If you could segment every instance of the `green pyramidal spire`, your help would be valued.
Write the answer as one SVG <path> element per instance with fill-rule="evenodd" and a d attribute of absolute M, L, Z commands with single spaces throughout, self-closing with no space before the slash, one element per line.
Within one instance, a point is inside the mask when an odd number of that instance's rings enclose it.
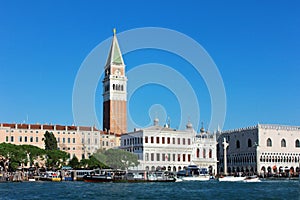
<path fill-rule="evenodd" d="M 116 35 L 116 29 L 113 29 L 113 37 L 111 46 L 107 60 L 105 67 L 107 67 L 113 64 L 114 65 L 124 65 L 124 63 L 121 52 L 119 46 L 118 41 Z"/>

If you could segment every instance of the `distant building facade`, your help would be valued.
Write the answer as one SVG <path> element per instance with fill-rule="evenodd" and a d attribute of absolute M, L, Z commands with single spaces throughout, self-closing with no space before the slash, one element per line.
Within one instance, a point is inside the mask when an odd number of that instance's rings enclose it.
<path fill-rule="evenodd" d="M 205 131 L 202 126 L 199 134 L 196 134 L 193 139 L 193 145 L 192 163 L 202 167 L 207 168 L 210 173 L 215 175 L 217 172 L 217 143 L 216 134 L 211 134 Z"/>
<path fill-rule="evenodd" d="M 117 145 L 118 137 L 115 135 L 100 131 L 93 127 L 75 126 L 50 125 L 32 124 L 20 124 L 0 123 L 0 143 L 4 142 L 18 145 L 22 145 L 24 144 L 36 146 L 43 149 L 45 148 L 44 141 L 44 135 L 47 131 L 53 133 L 56 138 L 59 149 L 66 152 L 70 154 L 70 158 L 76 156 L 80 160 L 88 157 L 94 153 L 99 149 L 106 149 L 113 148 Z"/>
<path fill-rule="evenodd" d="M 125 66 L 116 35 L 115 28 L 114 33 L 109 53 L 105 67 L 105 76 L 103 80 L 103 130 L 110 133 L 119 134 L 126 133 L 127 131 L 127 78 L 125 74 Z"/>
<path fill-rule="evenodd" d="M 186 130 L 178 130 L 172 129 L 167 126 L 161 127 L 157 118 L 156 120 L 155 118 L 153 126 L 141 129 L 137 129 L 133 132 L 121 135 L 121 144 L 120 148 L 136 154 L 138 157 L 140 163 L 137 169 L 150 171 L 159 170 L 177 171 L 181 170 L 186 166 L 193 164 L 197 164 L 201 167 L 210 169 L 212 173 L 216 170 L 217 165 L 216 152 L 216 137 L 206 133 L 197 134 L 194 130 L 191 123 L 187 123 Z"/>
<path fill-rule="evenodd" d="M 299 172 L 300 158 L 300 127 L 298 126 L 272 125 L 264 124 L 260 124 L 256 126 L 243 128 L 234 130 L 230 130 L 221 132 L 218 138 L 217 152 L 219 161 L 218 170 L 220 173 L 224 173 L 224 152 L 222 143 L 225 138 L 229 145 L 227 149 L 227 172 L 230 173 L 239 172 L 265 174 L 276 174 L 284 172 L 291 172 L 289 173 Z"/>

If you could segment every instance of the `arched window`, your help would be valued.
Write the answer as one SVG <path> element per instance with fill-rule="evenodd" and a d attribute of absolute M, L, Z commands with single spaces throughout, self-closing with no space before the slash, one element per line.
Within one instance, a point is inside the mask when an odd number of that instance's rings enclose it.
<path fill-rule="evenodd" d="M 206 149 L 203 148 L 203 158 L 206 158 Z"/>
<path fill-rule="evenodd" d="M 199 158 L 199 152 L 200 152 L 199 148 L 197 148 L 196 153 L 196 157 Z"/>
<path fill-rule="evenodd" d="M 248 147 L 252 147 L 252 143 L 251 139 L 248 139 Z"/>
<path fill-rule="evenodd" d="M 272 147 L 272 141 L 269 137 L 267 140 L 267 147 Z"/>
<path fill-rule="evenodd" d="M 281 142 L 281 147 L 286 147 L 286 143 L 285 139 L 282 139 Z"/>
<path fill-rule="evenodd" d="M 212 158 L 212 149 L 209 149 L 209 158 Z"/>
<path fill-rule="evenodd" d="M 113 84 L 113 90 L 115 90 L 115 84 Z"/>
<path fill-rule="evenodd" d="M 300 147 L 300 143 L 298 139 L 295 141 L 295 147 L 298 148 Z"/>
<path fill-rule="evenodd" d="M 240 141 L 238 139 L 236 142 L 236 148 L 240 148 Z"/>

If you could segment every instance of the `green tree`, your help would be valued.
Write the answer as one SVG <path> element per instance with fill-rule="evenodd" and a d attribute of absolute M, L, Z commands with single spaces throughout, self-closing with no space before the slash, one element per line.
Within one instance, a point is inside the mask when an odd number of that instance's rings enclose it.
<path fill-rule="evenodd" d="M 95 158 L 96 158 L 111 168 L 116 169 L 128 170 L 128 168 L 137 166 L 139 164 L 137 155 L 133 154 L 134 153 L 129 152 L 119 149 L 110 149 L 106 151 L 101 150 L 94 154 Z"/>
<path fill-rule="evenodd" d="M 88 158 L 90 159 L 82 159 L 80 162 L 80 166 L 84 168 L 90 169 L 101 168 L 108 168 L 108 166 L 107 166 L 100 161 L 93 155 Z"/>
<path fill-rule="evenodd" d="M 61 167 L 61 166 L 66 164 L 67 159 L 69 158 L 69 154 L 63 151 L 57 150 L 48 150 L 46 151 L 47 157 L 46 166 L 49 168 L 57 168 Z"/>
<path fill-rule="evenodd" d="M 46 131 L 44 135 L 45 150 L 57 150 L 57 141 L 53 133 L 51 132 Z"/>
<path fill-rule="evenodd" d="M 73 168 L 75 169 L 78 168 L 80 163 L 79 162 L 77 157 L 76 156 L 72 156 L 74 157 L 70 160 L 68 165 L 69 165 Z"/>
<path fill-rule="evenodd" d="M 39 148 L 31 145 L 17 145 L 6 143 L 1 143 L 0 146 L 0 154 L 3 159 L 9 163 L 9 171 L 14 171 L 23 163 L 24 163 L 30 162 L 31 165 L 35 159 L 40 156 L 44 156 L 45 154 L 45 150 Z"/>

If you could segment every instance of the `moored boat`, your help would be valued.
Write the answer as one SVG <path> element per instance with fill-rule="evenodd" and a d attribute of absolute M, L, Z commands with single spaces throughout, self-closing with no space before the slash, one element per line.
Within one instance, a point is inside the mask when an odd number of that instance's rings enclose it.
<path fill-rule="evenodd" d="M 254 176 L 249 176 L 247 177 L 242 181 L 247 182 L 261 182 L 261 181 L 256 175 Z"/>
<path fill-rule="evenodd" d="M 223 182 L 235 182 L 244 181 L 246 177 L 242 177 L 238 176 L 239 177 L 233 176 L 225 176 L 223 177 L 219 177 L 218 181 Z"/>
<path fill-rule="evenodd" d="M 167 171 L 149 171 L 138 170 L 134 171 L 129 171 L 124 177 L 127 182 L 175 182 L 176 180 L 175 174 L 171 172 Z"/>
<path fill-rule="evenodd" d="M 182 181 L 206 181 L 210 180 L 210 176 L 209 176 L 206 168 L 203 168 L 201 169 L 195 165 L 190 165 L 185 168 L 185 169 L 178 172 L 177 175 L 177 182 Z"/>
<path fill-rule="evenodd" d="M 60 172 L 51 171 L 47 171 L 42 175 L 40 176 L 40 180 L 45 181 L 53 181 L 57 182 L 61 181 L 61 176 Z"/>
<path fill-rule="evenodd" d="M 113 180 L 113 174 L 111 170 L 107 170 L 103 169 L 103 170 L 98 169 L 96 170 L 95 170 L 86 175 L 83 176 L 84 183 L 85 182 L 112 182 Z"/>

